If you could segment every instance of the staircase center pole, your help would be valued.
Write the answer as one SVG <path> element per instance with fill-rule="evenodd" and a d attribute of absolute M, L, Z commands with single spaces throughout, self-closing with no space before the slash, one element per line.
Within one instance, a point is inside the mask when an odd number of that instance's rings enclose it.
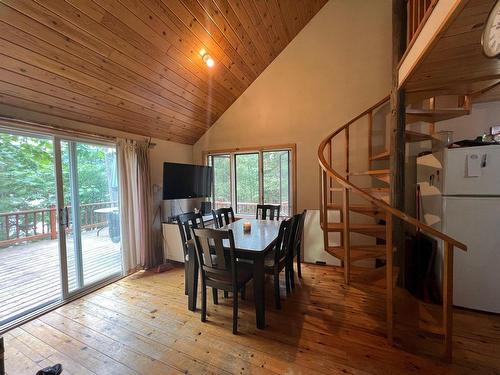
<path fill-rule="evenodd" d="M 405 94 L 404 90 L 399 88 L 398 69 L 398 65 L 406 49 L 406 33 L 407 29 L 406 0 L 392 0 L 392 35 L 393 39 L 392 48 L 392 79 L 391 102 L 391 134 L 390 157 L 390 169 L 391 205 L 395 208 L 401 211 L 405 212 L 405 169 L 406 147 L 405 138 L 406 126 Z M 399 219 L 395 217 L 394 220 L 390 220 L 393 232 L 392 241 L 397 250 L 395 256 L 394 263 L 401 268 L 400 277 L 404 278 L 405 241 L 404 230 L 404 223 Z M 392 316 L 387 318 L 390 323 L 390 335 L 389 339 L 392 343 Z M 388 299 L 388 303 L 393 304 L 392 292 Z M 392 305 L 387 311 L 392 315 Z"/>

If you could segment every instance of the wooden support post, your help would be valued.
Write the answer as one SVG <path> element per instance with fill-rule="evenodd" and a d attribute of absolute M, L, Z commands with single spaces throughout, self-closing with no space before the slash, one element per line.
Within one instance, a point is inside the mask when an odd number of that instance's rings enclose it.
<path fill-rule="evenodd" d="M 349 165 L 349 128 L 348 126 L 345 130 L 345 152 L 346 166 L 345 164 L 346 179 L 349 180 L 349 174 L 350 170 Z"/>
<path fill-rule="evenodd" d="M 350 213 L 349 190 L 345 188 L 343 190 L 343 199 L 342 220 L 344 224 L 344 229 L 341 235 L 342 245 L 344 249 L 344 259 L 343 263 L 344 269 L 345 283 L 348 284 L 350 283 L 350 238 Z M 350 165 L 349 161 L 350 157 L 349 148 L 349 142 L 350 137 L 349 132 L 349 127 L 346 127 L 345 132 L 345 175 L 347 180 L 349 180 Z"/>
<path fill-rule="evenodd" d="M 405 34 L 406 28 L 406 7 L 405 0 L 393 0 L 392 5 L 393 57 L 392 63 L 393 67 L 393 75 L 391 97 L 391 133 L 390 164 L 391 174 L 390 178 L 391 186 L 391 205 L 395 208 L 405 212 L 405 152 L 406 144 L 405 140 L 406 126 L 405 94 L 403 89 L 399 89 L 398 74 L 398 65 L 404 53 L 406 46 L 405 44 L 406 40 Z M 404 277 L 405 271 L 401 260 L 405 259 L 404 238 L 404 223 L 395 217 L 393 224 L 393 242 L 397 249 L 396 259 L 395 260 L 401 268 L 401 277 Z"/>
<path fill-rule="evenodd" d="M 445 341 L 445 349 L 444 356 L 445 360 L 451 362 L 452 358 L 452 339 L 453 317 L 453 250 L 453 244 L 444 241 L 444 247 L 445 251 L 444 256 L 444 265 L 443 288 L 443 321 Z"/>
<path fill-rule="evenodd" d="M 328 228 L 328 192 L 328 186 L 327 179 L 328 177 L 327 172 L 321 169 L 322 177 L 322 195 L 323 203 L 322 201 L 323 211 L 323 230 L 324 246 L 325 250 L 328 248 L 329 244 L 329 240 L 328 235 L 329 237 Z"/>
<path fill-rule="evenodd" d="M 371 169 L 371 159 L 373 155 L 373 150 L 372 152 L 373 144 L 373 113 L 371 110 L 368 115 L 369 122 L 368 125 L 368 169 Z"/>
<path fill-rule="evenodd" d="M 350 214 L 349 191 L 346 187 L 343 190 L 343 221 L 344 225 L 343 232 L 344 261 L 344 268 L 345 284 L 350 284 Z"/>
<path fill-rule="evenodd" d="M 328 144 L 328 159 L 331 167 L 333 167 L 333 140 L 332 138 Z M 329 197 L 329 203 L 333 203 L 334 199 L 333 194 L 334 196 L 333 190 L 330 189 L 333 188 L 333 181 L 334 183 L 333 177 L 329 177 L 329 186 L 330 190 L 328 195 Z"/>
<path fill-rule="evenodd" d="M 390 346 L 393 342 L 393 318 L 394 314 L 393 307 L 393 290 L 394 286 L 393 273 L 393 220 L 391 213 L 387 212 L 386 217 L 386 308 L 387 332 L 387 336 Z"/>

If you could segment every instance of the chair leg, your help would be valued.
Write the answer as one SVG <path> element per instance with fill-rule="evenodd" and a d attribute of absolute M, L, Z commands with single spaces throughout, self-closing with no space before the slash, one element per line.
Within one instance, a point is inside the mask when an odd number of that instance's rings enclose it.
<path fill-rule="evenodd" d="M 294 273 L 293 262 L 293 258 L 290 262 L 289 267 L 289 275 L 291 287 L 292 291 L 295 287 Z"/>
<path fill-rule="evenodd" d="M 185 291 L 185 295 L 188 295 L 188 267 L 187 262 L 185 262 L 184 272 L 185 278 L 184 276 Z"/>
<path fill-rule="evenodd" d="M 206 322 L 206 318 L 207 310 L 206 308 L 207 304 L 207 299 L 206 286 L 204 282 L 202 282 L 202 303 L 201 320 L 202 322 Z"/>
<path fill-rule="evenodd" d="M 244 300 L 246 299 L 246 285 L 244 285 L 241 290 L 241 299 Z"/>
<path fill-rule="evenodd" d="M 276 309 L 281 309 L 280 292 L 279 273 L 274 272 L 274 279 L 275 297 L 275 303 Z"/>
<path fill-rule="evenodd" d="M 290 274 L 289 267 L 285 266 L 285 270 L 286 288 L 286 292 L 288 296 L 291 292 Z"/>
<path fill-rule="evenodd" d="M 233 330 L 233 334 L 236 334 L 237 332 L 238 316 L 238 293 L 237 288 L 233 288 Z"/>
<path fill-rule="evenodd" d="M 224 297 L 225 299 L 229 298 L 229 294 L 228 291 L 224 291 Z"/>
<path fill-rule="evenodd" d="M 212 288 L 213 297 L 213 301 L 214 305 L 217 305 L 218 303 L 218 290 L 216 288 Z"/>
<path fill-rule="evenodd" d="M 299 280 L 301 277 L 302 279 L 301 268 L 301 259 L 300 248 L 297 253 L 297 270 Z"/>

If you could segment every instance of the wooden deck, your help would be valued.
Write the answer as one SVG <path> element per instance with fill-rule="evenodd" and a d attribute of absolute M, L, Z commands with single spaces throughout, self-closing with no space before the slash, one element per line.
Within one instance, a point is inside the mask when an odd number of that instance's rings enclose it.
<path fill-rule="evenodd" d="M 61 298 L 61 283 L 58 242 L 57 240 L 42 240 L 42 241 L 27 243 L 0 249 L 0 326 L 17 316 L 25 314 L 38 307 L 52 303 Z M 107 233 L 107 229 L 103 229 L 98 237 L 96 231 L 84 232 L 82 236 L 83 258 L 83 265 L 86 285 L 99 280 L 104 275 L 114 274 L 121 271 L 121 264 L 120 245 L 112 243 Z M 72 291 L 76 286 L 76 280 L 73 254 L 70 247 L 68 254 L 69 286 Z"/>
<path fill-rule="evenodd" d="M 348 286 L 343 284 L 343 271 L 334 267 L 306 265 L 303 272 L 304 278 L 294 293 L 284 301 L 281 312 L 273 308 L 272 287 L 267 287 L 267 326 L 265 330 L 256 329 L 251 289 L 247 294 L 248 300 L 241 303 L 238 335 L 231 335 L 231 301 L 220 298 L 218 307 L 208 302 L 208 323 L 200 323 L 200 313 L 189 312 L 183 286 L 183 270 L 177 268 L 162 274 L 138 273 L 97 291 L 30 322 L 5 334 L 6 370 L 9 375 L 31 375 L 44 366 L 62 362 L 65 374 L 191 374 L 395 374 L 411 373 L 428 374 L 500 373 L 500 317 L 455 309 L 454 364 L 446 364 L 438 359 L 441 341 L 431 336 L 421 336 L 411 352 L 389 346 L 385 338 L 384 299 L 383 289 L 352 284 Z M 419 345 L 430 353 L 425 355 L 420 352 Z M 396 330 L 396 344 L 400 340 Z"/>

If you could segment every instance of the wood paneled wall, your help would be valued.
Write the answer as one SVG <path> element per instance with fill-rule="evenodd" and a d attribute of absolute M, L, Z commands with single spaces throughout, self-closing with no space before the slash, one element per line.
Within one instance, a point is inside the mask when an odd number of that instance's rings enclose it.
<path fill-rule="evenodd" d="M 35 0 L 0 0 L 0 103 L 105 127 L 192 145 L 242 93 L 273 60 L 328 0 Z M 216 66 L 211 69 L 205 66 L 199 53 L 202 48 L 214 58 Z"/>

